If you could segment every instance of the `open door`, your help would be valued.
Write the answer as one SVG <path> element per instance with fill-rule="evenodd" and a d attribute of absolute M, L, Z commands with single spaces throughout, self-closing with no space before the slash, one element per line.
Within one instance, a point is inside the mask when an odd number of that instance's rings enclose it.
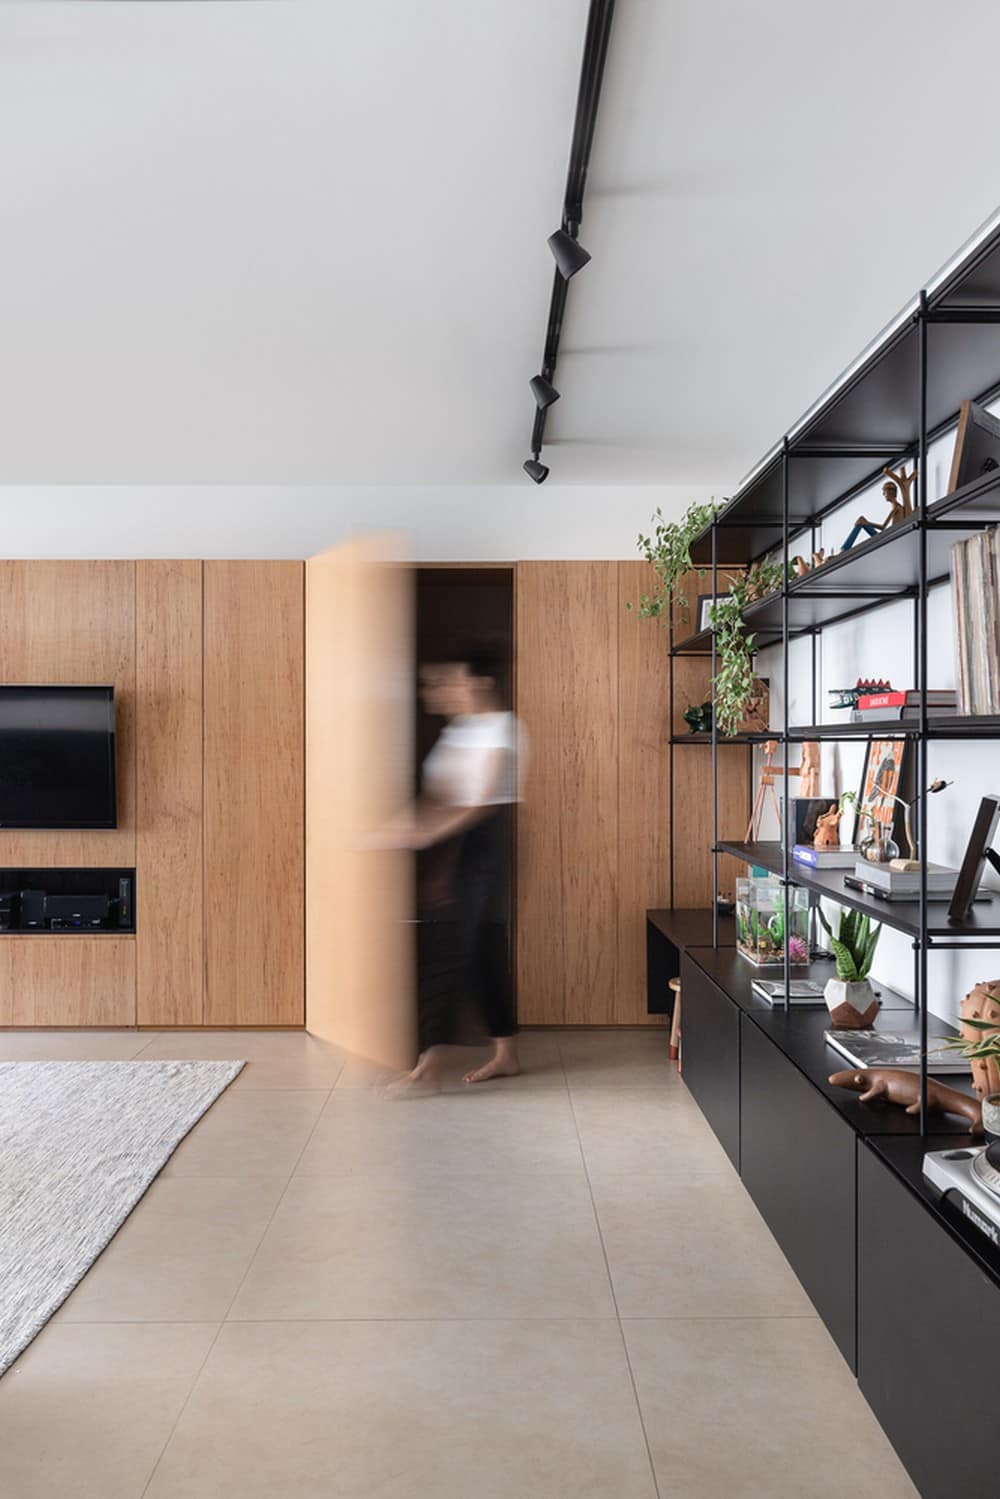
<path fill-rule="evenodd" d="M 412 797 L 414 697 L 412 629 L 412 574 L 388 538 L 364 537 L 340 545 L 306 562 L 306 1029 L 358 1056 L 393 1069 L 410 1068 L 415 1060 L 416 1018 L 414 989 L 412 856 L 404 852 L 372 852 L 365 841 Z"/>

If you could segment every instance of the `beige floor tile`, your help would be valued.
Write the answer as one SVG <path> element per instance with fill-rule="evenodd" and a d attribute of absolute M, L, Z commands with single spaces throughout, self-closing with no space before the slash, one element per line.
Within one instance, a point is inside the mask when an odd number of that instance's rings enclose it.
<path fill-rule="evenodd" d="M 242 1093 L 230 1091 L 223 1095 L 185 1140 L 164 1169 L 165 1176 L 286 1177 L 292 1171 L 330 1094 L 323 1090 L 249 1090 Z"/>
<path fill-rule="evenodd" d="M 77 1326 L 61 1323 L 46 1328 L 0 1381 L 0 1493 L 7 1499 L 139 1499 L 217 1332 L 217 1325 L 187 1324 Z"/>
<path fill-rule="evenodd" d="M 614 1306 L 589 1191 L 582 1173 L 568 1176 L 496 1177 L 466 1175 L 415 1177 L 399 1172 L 335 1178 L 294 1177 L 255 1257 L 230 1315 L 239 1320 L 334 1318 L 573 1317 L 614 1316 Z"/>
<path fill-rule="evenodd" d="M 275 1089 L 330 1089 L 337 1083 L 344 1066 L 344 1054 L 302 1031 L 288 1032 L 219 1031 L 203 1032 L 179 1032 L 146 1033 L 142 1059 L 245 1059 L 248 1063 L 233 1086 L 234 1090 Z"/>
<path fill-rule="evenodd" d="M 164 1176 L 157 1180 L 60 1311 L 59 1320 L 74 1322 L 129 1321 L 222 1321 L 284 1189 L 286 1177 L 275 1179 L 230 1179 Z"/>
<path fill-rule="evenodd" d="M 814 1316 L 812 1305 L 739 1180 L 728 1166 L 725 1173 L 692 1173 L 684 1180 L 639 1173 L 593 1179 L 594 1196 L 620 1314 L 624 1317 L 752 1316 Z"/>
<path fill-rule="evenodd" d="M 697 1320 L 625 1322 L 625 1335 L 661 1494 L 697 1499 L 842 1499 L 847 1495 L 878 1495 L 880 1499 L 918 1499 L 917 1493 L 861 1395 L 848 1368 L 820 1322 L 810 1320 Z"/>
<path fill-rule="evenodd" d="M 0 1060 L 30 1060 L 34 1061 L 61 1060 L 99 1061 L 108 1060 L 132 1060 L 143 1050 L 146 1038 L 141 1032 L 124 1030 L 95 1031 L 89 1030 L 62 1031 L 54 1030 L 32 1030 L 28 1031 L 0 1031 Z"/>
<path fill-rule="evenodd" d="M 589 1086 L 570 1092 L 585 1162 L 591 1174 L 652 1171 L 684 1178 L 693 1170 L 712 1170 L 737 1174 L 696 1103 L 682 1084 L 669 1084 L 631 1089 L 621 1086 Z"/>
<path fill-rule="evenodd" d="M 469 1087 L 463 1091 L 395 1102 L 363 1090 L 334 1090 L 297 1168 L 297 1174 L 338 1175 L 392 1168 L 402 1177 L 412 1172 L 517 1173 L 584 1170 L 571 1104 L 565 1090 L 527 1090 L 517 1095 Z"/>
<path fill-rule="evenodd" d="M 363 1499 L 652 1499 L 654 1488 L 616 1323 L 507 1323 L 230 1324 L 224 1329 L 148 1490 L 147 1499 Z"/>
<path fill-rule="evenodd" d="M 633 1087 L 674 1083 L 677 1077 L 675 1064 L 670 1062 L 668 1028 L 659 1026 L 646 1029 L 625 1030 L 565 1031 L 559 1035 L 560 1052 L 570 1088 L 592 1085 Z"/>
<path fill-rule="evenodd" d="M 506 1092 L 517 1094 L 529 1089 L 544 1088 L 565 1089 L 566 1083 L 559 1048 L 558 1038 L 554 1032 L 523 1032 L 519 1038 L 519 1048 L 522 1071 L 517 1077 L 494 1079 L 476 1088 L 493 1093 Z M 486 1061 L 490 1054 L 490 1046 L 448 1047 L 445 1060 L 444 1087 L 446 1091 L 469 1091 L 462 1078 L 465 1073 Z M 337 1089 L 371 1089 L 383 1086 L 394 1077 L 388 1070 L 357 1059 L 348 1059 L 337 1083 Z"/>

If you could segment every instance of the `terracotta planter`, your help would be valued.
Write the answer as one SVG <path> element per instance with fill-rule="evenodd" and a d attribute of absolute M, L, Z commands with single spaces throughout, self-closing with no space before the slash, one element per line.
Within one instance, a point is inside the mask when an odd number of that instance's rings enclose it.
<path fill-rule="evenodd" d="M 879 1005 L 868 980 L 853 982 L 832 978 L 827 981 L 824 990 L 824 997 L 830 1014 L 833 1027 L 837 1029 L 860 1029 L 872 1026 L 878 1013 Z"/>
<path fill-rule="evenodd" d="M 975 1027 L 961 1024 L 963 1020 L 976 1019 L 995 1025 L 1000 1033 L 1000 980 L 978 982 L 960 1004 L 960 1021 L 963 1036 L 968 1040 L 980 1040 L 987 1034 Z M 996 1058 L 983 1059 L 970 1059 L 973 1081 L 976 1093 L 982 1099 L 1000 1092 L 1000 1064 Z"/>

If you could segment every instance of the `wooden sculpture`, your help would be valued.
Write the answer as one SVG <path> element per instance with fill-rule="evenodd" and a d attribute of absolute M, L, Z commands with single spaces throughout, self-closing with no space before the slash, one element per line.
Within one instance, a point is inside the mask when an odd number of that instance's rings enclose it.
<path fill-rule="evenodd" d="M 790 560 L 798 577 L 806 576 L 811 569 L 811 566 L 802 555 L 796 555 Z"/>
<path fill-rule="evenodd" d="M 765 756 L 757 791 L 746 833 L 746 842 L 755 841 L 758 835 L 766 797 L 769 791 L 777 822 L 781 824 L 781 811 L 774 788 L 777 781 L 783 778 L 786 773 L 786 767 L 772 764 L 778 741 L 767 740 L 764 745 Z M 787 768 L 787 775 L 801 777 L 800 786 L 803 795 L 816 795 L 818 788 L 819 766 L 819 743 L 809 742 L 802 745 L 802 760 L 801 765 Z M 806 783 L 815 788 L 807 792 L 804 788 Z"/>
<path fill-rule="evenodd" d="M 802 797 L 817 797 L 819 793 L 820 755 L 820 746 L 818 742 L 804 742 L 801 751 L 799 791 Z"/>
<path fill-rule="evenodd" d="M 965 996 L 960 1005 L 960 1020 L 962 1035 L 967 1041 L 981 1041 L 989 1037 L 990 1033 L 980 1028 L 962 1023 L 969 1020 L 995 1023 L 1000 1033 L 1000 980 L 980 982 Z M 976 1093 L 981 1098 L 1000 1092 L 1000 1063 L 995 1057 L 980 1058 L 970 1057 L 973 1082 Z"/>
<path fill-rule="evenodd" d="M 826 556 L 825 549 L 820 549 L 812 554 L 812 565 L 813 569 L 820 567 L 827 560 Z"/>
<path fill-rule="evenodd" d="M 919 1074 L 905 1070 L 885 1068 L 847 1070 L 831 1074 L 828 1080 L 831 1085 L 859 1093 L 862 1103 L 881 1097 L 891 1103 L 905 1107 L 907 1114 L 919 1115 L 920 1080 Z M 927 1101 L 929 1109 L 957 1115 L 969 1121 L 970 1133 L 983 1134 L 981 1105 L 978 1100 L 940 1083 L 931 1077 L 927 1079 Z"/>
<path fill-rule="evenodd" d="M 873 522 L 863 515 L 858 518 L 844 543 L 842 550 L 850 550 L 862 533 L 870 538 L 909 519 L 913 514 L 911 491 L 916 479 L 916 468 L 908 475 L 902 467 L 898 473 L 884 467 L 882 471 L 886 476 L 886 481 L 882 486 L 882 497 L 889 507 L 889 513 L 882 522 Z"/>
<path fill-rule="evenodd" d="M 813 845 L 818 849 L 839 848 L 840 844 L 839 826 L 842 814 L 833 803 L 828 812 L 819 816 L 813 841 Z"/>

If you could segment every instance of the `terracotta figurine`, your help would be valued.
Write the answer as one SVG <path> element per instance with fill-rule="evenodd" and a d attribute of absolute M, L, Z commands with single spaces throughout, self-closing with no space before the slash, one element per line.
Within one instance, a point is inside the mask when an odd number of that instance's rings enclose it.
<path fill-rule="evenodd" d="M 840 844 L 839 826 L 842 814 L 833 803 L 827 813 L 823 814 L 817 819 L 816 830 L 813 841 L 813 846 L 819 849 L 828 848 L 839 848 Z"/>
<path fill-rule="evenodd" d="M 872 523 L 864 515 L 860 516 L 843 544 L 842 551 L 851 549 L 863 531 L 869 538 L 910 518 L 914 512 L 910 492 L 916 478 L 916 469 L 907 475 L 902 467 L 898 473 L 884 467 L 886 481 L 882 487 L 882 497 L 890 507 L 888 516 L 880 523 Z"/>
<path fill-rule="evenodd" d="M 963 999 L 960 1006 L 960 1024 L 963 1036 L 967 1040 L 981 1040 L 989 1037 L 990 1033 L 962 1023 L 969 1020 L 978 1020 L 995 1024 L 1000 1032 L 1000 980 L 979 982 Z M 983 1098 L 1000 1091 L 1000 1065 L 995 1057 L 980 1059 L 972 1057 L 970 1061 L 974 1086 L 978 1097 Z"/>
<path fill-rule="evenodd" d="M 812 554 L 812 566 L 814 569 L 822 566 L 826 560 L 825 549 L 820 549 Z"/>
<path fill-rule="evenodd" d="M 799 790 L 802 797 L 815 797 L 819 796 L 820 747 L 818 742 L 803 742 L 799 770 L 800 779 L 799 784 Z"/>
<path fill-rule="evenodd" d="M 811 570 L 810 565 L 802 555 L 796 555 L 791 560 L 793 566 L 798 577 L 803 577 Z"/>
<path fill-rule="evenodd" d="M 905 1107 L 907 1114 L 919 1115 L 920 1075 L 906 1070 L 886 1068 L 842 1070 L 829 1076 L 828 1082 L 832 1085 L 859 1093 L 863 1103 L 878 1098 L 885 1098 L 888 1102 Z M 983 1134 L 981 1105 L 978 1100 L 940 1083 L 931 1077 L 927 1080 L 927 1101 L 929 1109 L 957 1115 L 968 1119 L 972 1134 Z"/>

